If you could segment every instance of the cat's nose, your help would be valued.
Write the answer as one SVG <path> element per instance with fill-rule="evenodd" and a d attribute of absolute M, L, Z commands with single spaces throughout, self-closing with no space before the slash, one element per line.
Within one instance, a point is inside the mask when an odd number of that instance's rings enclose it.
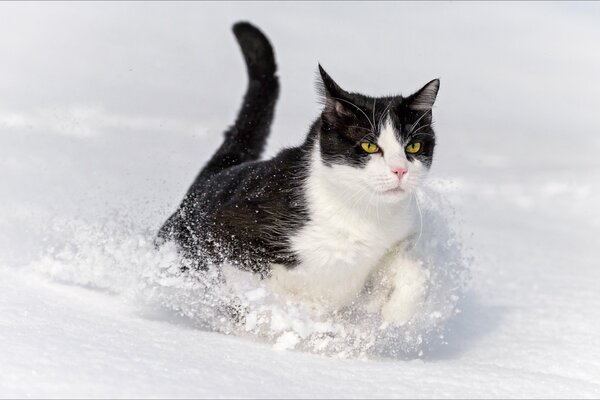
<path fill-rule="evenodd" d="M 407 169 L 406 168 L 398 167 L 397 168 L 393 168 L 392 171 L 393 172 L 397 175 L 399 179 L 402 179 L 405 174 L 407 173 Z"/>

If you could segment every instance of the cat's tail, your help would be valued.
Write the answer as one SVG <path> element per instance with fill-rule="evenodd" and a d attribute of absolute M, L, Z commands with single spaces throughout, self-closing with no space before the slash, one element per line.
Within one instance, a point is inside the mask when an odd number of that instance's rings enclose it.
<path fill-rule="evenodd" d="M 202 170 L 199 176 L 204 176 L 216 173 L 235 165 L 259 159 L 265 146 L 274 114 L 274 110 L 279 92 L 279 86 L 273 49 L 267 38 L 259 29 L 247 22 L 239 22 L 233 25 L 233 30 L 246 62 L 249 80 L 248 87 L 235 123 L 225 133 L 224 141 Z"/>

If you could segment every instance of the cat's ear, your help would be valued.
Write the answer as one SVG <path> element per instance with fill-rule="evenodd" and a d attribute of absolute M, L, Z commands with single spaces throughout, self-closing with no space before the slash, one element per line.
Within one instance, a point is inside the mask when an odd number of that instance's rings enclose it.
<path fill-rule="evenodd" d="M 319 72 L 321 79 L 320 92 L 324 97 L 333 98 L 339 97 L 345 92 L 341 88 L 329 75 L 319 63 L 318 66 Z"/>
<path fill-rule="evenodd" d="M 434 79 L 425 85 L 425 86 L 415 93 L 407 98 L 407 102 L 409 109 L 417 111 L 427 111 L 431 110 L 433 106 L 436 99 L 440 84 L 439 79 Z"/>
<path fill-rule="evenodd" d="M 320 76 L 320 82 L 317 82 L 317 89 L 322 101 L 325 106 L 325 111 L 339 116 L 346 115 L 352 115 L 351 111 L 347 109 L 347 102 L 344 98 L 349 94 L 341 88 L 327 73 L 319 63 L 318 67 Z"/>

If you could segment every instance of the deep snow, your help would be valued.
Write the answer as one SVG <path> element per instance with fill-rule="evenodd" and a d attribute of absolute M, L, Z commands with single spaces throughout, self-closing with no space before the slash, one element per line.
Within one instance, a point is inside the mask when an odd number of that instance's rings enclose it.
<path fill-rule="evenodd" d="M 0 198 L 0 394 L 5 397 L 335 397 L 600 397 L 600 278 L 597 243 L 600 224 L 599 116 L 600 86 L 595 83 L 600 57 L 594 50 L 600 37 L 600 7 L 596 4 L 413 3 L 247 4 L 19 4 L 1 3 L 0 12 Z M 242 61 L 229 28 L 238 19 L 249 19 L 264 29 L 273 42 L 279 59 L 282 94 L 268 152 L 299 142 L 318 111 L 313 85 L 317 59 L 343 87 L 375 94 L 412 91 L 435 76 L 443 81 L 435 113 L 439 143 L 428 189 L 423 249 L 432 249 L 431 237 L 453 240 L 435 251 L 435 268 L 442 273 L 436 293 L 440 296 L 422 316 L 441 315 L 439 325 L 416 324 L 413 337 L 385 343 L 383 355 L 343 341 L 336 351 L 321 351 L 295 335 L 316 325 L 289 307 L 277 308 L 269 301 L 267 311 L 279 310 L 279 329 L 227 334 L 199 297 L 202 289 L 165 271 L 176 256 L 167 249 L 157 254 L 149 242 L 155 230 L 177 204 L 199 167 L 219 142 L 221 130 L 234 118 L 245 83 Z M 371 320 L 341 321 L 341 328 L 359 327 L 360 332 L 373 334 Z M 259 288 L 244 289 L 259 312 L 265 300 Z M 468 288 L 463 290 L 466 267 L 470 272 Z M 283 350 L 294 345 L 306 352 Z"/>

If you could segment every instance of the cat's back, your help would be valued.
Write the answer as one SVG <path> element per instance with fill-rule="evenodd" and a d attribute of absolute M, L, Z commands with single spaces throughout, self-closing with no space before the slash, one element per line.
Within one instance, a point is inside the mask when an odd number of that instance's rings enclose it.
<path fill-rule="evenodd" d="M 234 166 L 208 177 L 199 185 L 192 189 L 199 194 L 204 194 L 204 204 L 198 204 L 207 211 L 218 208 L 239 205 L 243 203 L 261 203 L 266 207 L 284 206 L 286 204 L 276 204 L 272 202 L 281 201 L 287 203 L 286 199 L 301 195 L 303 183 L 306 177 L 306 151 L 300 147 L 296 147 L 283 150 L 274 157 L 268 160 L 254 161 Z"/>
<path fill-rule="evenodd" d="M 187 214 L 200 223 L 187 224 L 193 231 L 193 235 L 199 239 L 197 245 L 212 254 L 207 254 L 218 260 L 228 260 L 252 270 L 262 271 L 272 263 L 295 264 L 295 257 L 287 240 L 306 223 L 307 218 L 304 185 L 306 173 L 306 152 L 301 146 L 283 150 L 271 159 L 240 164 L 203 179 L 188 193 Z M 218 254 L 213 244 L 218 244 Z"/>

